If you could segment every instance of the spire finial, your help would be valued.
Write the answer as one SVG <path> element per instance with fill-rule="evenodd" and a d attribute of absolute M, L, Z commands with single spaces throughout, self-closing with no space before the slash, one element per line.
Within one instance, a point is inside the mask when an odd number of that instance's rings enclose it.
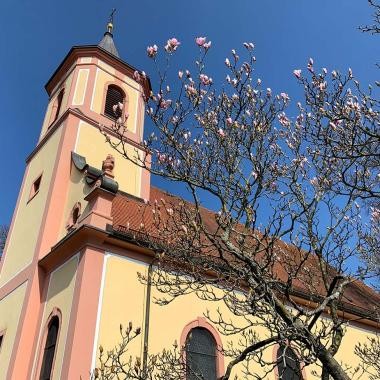
<path fill-rule="evenodd" d="M 116 10 L 117 9 L 113 8 L 109 17 L 109 21 L 107 25 L 107 32 L 111 34 L 112 34 L 113 28 L 114 19 L 114 15 L 116 11 Z"/>
<path fill-rule="evenodd" d="M 114 15 L 116 11 L 116 9 L 112 9 L 111 13 L 110 14 L 107 26 L 107 29 L 102 39 L 99 43 L 98 46 L 107 51 L 113 55 L 119 58 L 119 55 L 115 46 L 113 39 L 113 34 L 112 32 L 114 27 L 113 23 L 114 19 Z"/>

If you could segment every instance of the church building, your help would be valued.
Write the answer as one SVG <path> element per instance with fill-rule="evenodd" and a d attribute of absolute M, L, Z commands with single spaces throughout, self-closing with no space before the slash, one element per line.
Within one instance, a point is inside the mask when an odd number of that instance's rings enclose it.
<path fill-rule="evenodd" d="M 200 300 L 194 294 L 183 297 L 164 307 L 154 304 L 155 289 L 138 280 L 138 273 L 148 276 L 152 268 L 153 254 L 139 244 L 135 244 L 131 232 L 139 228 L 144 200 L 171 199 L 175 197 L 152 186 L 149 172 L 113 153 L 100 130 L 100 125 L 113 138 L 111 126 L 115 123 L 114 104 L 123 104 L 118 116 L 122 117 L 127 112 L 127 150 L 144 153 L 143 145 L 145 102 L 151 91 L 150 81 L 137 69 L 122 60 L 113 41 L 113 25 L 109 22 L 106 33 L 98 45 L 73 46 L 45 85 L 49 100 L 37 145 L 27 158 L 25 172 L 0 266 L 0 380 L 64 380 L 89 379 L 97 365 L 100 345 L 106 350 L 111 349 L 120 341 L 119 324 L 141 326 L 141 334 L 134 340 L 129 354 L 146 360 L 147 353 L 156 353 L 171 347 L 176 340 L 181 347 L 190 339 L 195 348 L 199 342 L 209 342 L 200 350 L 209 367 L 208 379 L 216 379 L 223 375 L 229 361 L 218 350 L 232 338 L 221 335 L 213 324 L 204 317 L 206 309 L 216 309 L 217 305 Z M 350 323 L 337 359 L 353 365 L 358 364 L 351 342 L 365 341 L 366 337 L 378 331 L 378 325 L 373 319 L 362 317 L 360 322 Z M 366 299 L 376 295 L 364 286 L 352 292 L 351 316 L 353 320 L 366 306 Z M 315 379 L 308 366 L 298 378 Z M 279 378 L 275 370 L 267 379 Z M 136 81 L 136 71 L 142 75 L 143 80 Z M 267 352 L 272 357 L 276 352 Z"/>

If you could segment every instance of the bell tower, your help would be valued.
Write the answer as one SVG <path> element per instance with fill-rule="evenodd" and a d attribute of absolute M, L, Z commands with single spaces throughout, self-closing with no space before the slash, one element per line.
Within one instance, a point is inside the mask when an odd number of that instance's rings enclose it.
<path fill-rule="evenodd" d="M 1 379 L 41 379 L 45 370 L 49 379 L 87 378 L 91 362 L 93 342 L 88 342 L 88 350 L 85 342 L 92 339 L 101 279 L 102 241 L 101 234 L 105 234 L 107 224 L 112 223 L 112 202 L 118 190 L 138 198 L 149 198 L 150 180 L 148 173 L 132 163 L 115 156 L 100 129 L 111 139 L 116 139 L 112 127 L 119 116 L 125 119 L 125 139 L 128 151 L 145 153 L 142 146 L 145 100 L 151 93 L 149 78 L 120 58 L 113 39 L 113 21 L 111 17 L 103 37 L 97 45 L 73 46 L 45 85 L 49 100 L 38 143 L 27 159 L 27 165 L 0 266 L 0 370 Z M 46 341 L 52 325 L 57 327 L 57 338 L 54 354 L 49 360 L 46 355 Z M 117 110 L 112 106 L 119 105 Z"/>

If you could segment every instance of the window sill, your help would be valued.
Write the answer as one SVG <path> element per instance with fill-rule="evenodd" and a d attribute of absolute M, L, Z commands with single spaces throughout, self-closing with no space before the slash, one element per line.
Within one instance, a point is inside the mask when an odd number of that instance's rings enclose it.
<path fill-rule="evenodd" d="M 116 123 L 117 118 L 114 118 L 110 116 L 103 113 L 101 113 L 101 117 L 102 116 L 106 118 L 114 123 Z"/>
<path fill-rule="evenodd" d="M 36 196 L 39 192 L 39 190 L 37 190 L 34 194 L 30 196 L 27 202 L 28 205 L 30 201 L 36 197 Z"/>

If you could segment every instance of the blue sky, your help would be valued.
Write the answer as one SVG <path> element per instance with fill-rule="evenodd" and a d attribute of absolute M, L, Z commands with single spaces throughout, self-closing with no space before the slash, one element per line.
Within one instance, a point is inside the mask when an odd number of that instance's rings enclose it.
<path fill-rule="evenodd" d="M 356 27 L 371 22 L 372 11 L 364 0 L 260 0 L 193 0 L 189 1 L 169 0 L 162 1 L 82 0 L 37 0 L 0 0 L 0 21 L 2 28 L 0 39 L 0 112 L 1 118 L 0 161 L 2 165 L 2 184 L 0 194 L 0 224 L 10 223 L 25 167 L 25 159 L 36 145 L 48 98 L 43 86 L 72 45 L 97 44 L 102 37 L 109 12 L 113 7 L 117 8 L 115 23 L 115 41 L 121 56 L 126 61 L 150 74 L 151 66 L 145 52 L 146 46 L 155 43 L 162 45 L 170 37 L 176 36 L 182 43 L 177 59 L 187 62 L 195 55 L 194 38 L 203 34 L 212 40 L 213 46 L 209 61 L 209 71 L 215 79 L 224 70 L 223 61 L 232 48 L 239 48 L 244 41 L 252 41 L 256 44 L 257 73 L 266 87 L 270 87 L 276 92 L 285 91 L 296 97 L 298 89 L 291 72 L 296 68 L 305 68 L 308 58 L 313 57 L 317 67 L 325 67 L 344 71 L 351 67 L 363 84 L 371 83 L 378 79 L 379 72 L 374 65 L 379 62 L 380 38 L 359 32 Z"/>

